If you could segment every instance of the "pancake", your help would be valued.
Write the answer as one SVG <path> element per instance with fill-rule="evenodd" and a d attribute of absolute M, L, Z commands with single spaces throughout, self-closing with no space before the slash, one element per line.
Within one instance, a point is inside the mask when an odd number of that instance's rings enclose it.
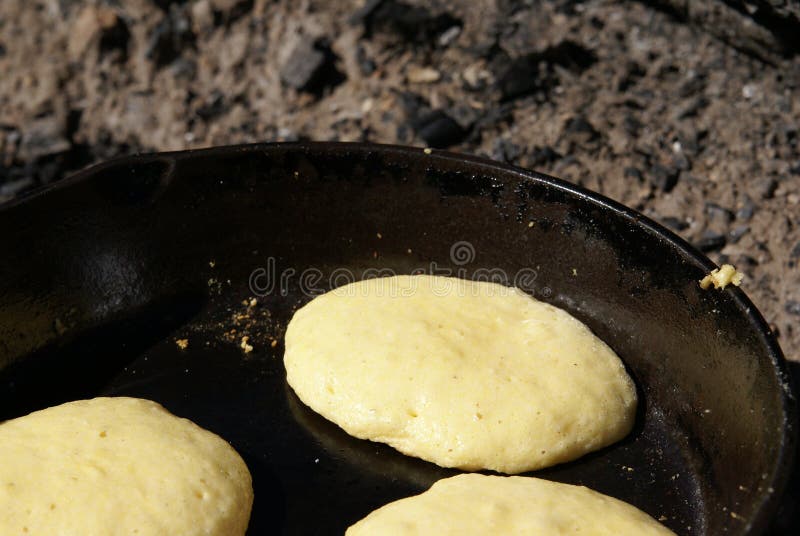
<path fill-rule="evenodd" d="M 188 536 L 241 536 L 245 534 L 253 501 L 251 476 L 243 460 L 225 440 L 186 419 L 176 417 L 153 401 L 119 397 L 75 401 L 0 423 L 0 534 L 82 536 L 130 535 L 145 536 L 177 535 Z"/>
<path fill-rule="evenodd" d="M 513 474 L 572 460 L 623 438 L 633 426 L 637 399 L 634 385 L 617 355 L 578 320 L 559 308 L 536 300 L 519 290 L 496 284 L 425 275 L 369 279 L 344 286 L 317 297 L 297 311 L 287 327 L 284 359 L 288 383 L 305 404 L 355 437 L 386 443 L 402 452 L 443 466 L 471 470 L 487 469 Z"/>
<path fill-rule="evenodd" d="M 568 485 L 535 478 L 492 476 L 476 474 L 463 474 L 436 482 L 428 491 L 416 496 L 395 501 L 376 510 L 347 530 L 346 536 L 376 535 L 389 536 L 505 535 L 557 536 L 561 535 L 606 536 L 675 536 L 672 532 L 646 514 L 631 505 L 581 486 Z"/>

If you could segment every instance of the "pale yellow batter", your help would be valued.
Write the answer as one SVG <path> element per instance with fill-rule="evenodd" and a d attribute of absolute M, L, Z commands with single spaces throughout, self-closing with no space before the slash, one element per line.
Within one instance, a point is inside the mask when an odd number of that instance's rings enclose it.
<path fill-rule="evenodd" d="M 476 474 L 463 474 L 436 482 L 429 490 L 422 494 L 390 503 L 376 510 L 347 530 L 346 536 L 439 536 L 500 535 L 541 536 L 578 535 L 587 536 L 665 536 L 674 534 L 645 513 L 626 503 L 583 487 L 552 482 L 535 478 L 491 476 Z"/>
<path fill-rule="evenodd" d="M 633 425 L 636 402 L 635 387 L 616 354 L 579 321 L 562 310 L 536 300 L 521 291 L 496 284 L 422 275 L 372 279 L 350 284 L 316 298 L 296 312 L 287 329 L 285 360 L 288 382 L 304 403 L 354 436 L 390 444 L 401 452 L 446 466 L 469 470 L 488 469 L 515 474 L 571 460 L 623 438 Z"/>
<path fill-rule="evenodd" d="M 229 444 L 220 437 L 168 412 L 156 402 L 120 397 L 77 401 L 50 408 L 0 424 L 0 535 L 41 536 L 242 536 L 247 528 L 253 497 L 250 474 L 244 462 Z"/>

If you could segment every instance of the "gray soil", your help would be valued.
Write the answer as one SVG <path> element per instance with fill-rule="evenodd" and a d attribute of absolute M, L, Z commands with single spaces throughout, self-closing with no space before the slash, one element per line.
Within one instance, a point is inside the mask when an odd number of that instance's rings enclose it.
<path fill-rule="evenodd" d="M 743 287 L 775 329 L 787 357 L 800 361 L 800 152 L 798 84 L 800 80 L 800 10 L 795 2 L 715 0 L 699 3 L 671 0 L 652 3 L 560 0 L 547 3 L 506 0 L 400 1 L 302 1 L 231 0 L 147 1 L 2 0 L 0 15 L 0 201 L 11 199 L 96 161 L 123 154 L 252 142 L 309 139 L 414 144 L 489 156 L 576 182 L 644 212 L 702 249 L 717 263 L 731 262 L 746 275 Z"/>

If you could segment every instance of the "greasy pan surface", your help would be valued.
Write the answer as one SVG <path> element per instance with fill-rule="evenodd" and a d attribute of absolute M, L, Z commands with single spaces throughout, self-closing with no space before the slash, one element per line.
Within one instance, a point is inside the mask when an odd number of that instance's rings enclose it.
<path fill-rule="evenodd" d="M 586 485 L 640 507 L 680 534 L 755 534 L 765 530 L 787 478 L 795 442 L 795 409 L 781 352 L 758 312 L 738 288 L 702 291 L 696 283 L 713 265 L 670 233 L 628 209 L 556 179 L 473 158 L 392 147 L 338 144 L 277 144 L 125 158 L 94 167 L 27 200 L 0 208 L 0 409 L 0 420 L 72 399 L 105 394 L 147 397 L 225 437 L 243 455 L 254 476 L 256 499 L 249 533 L 336 534 L 381 504 L 419 492 L 453 471 L 401 455 L 388 447 L 354 439 L 303 406 L 285 384 L 282 333 L 293 312 L 316 292 L 364 275 L 365 269 L 422 270 L 468 277 L 490 272 L 581 318 L 622 357 L 639 386 L 640 410 L 635 430 L 626 440 L 575 462 L 536 473 L 541 477 Z M 246 355 L 239 345 L 244 334 L 255 349 Z M 186 338 L 190 346 L 180 351 L 174 340 Z M 257 294 L 258 305 L 241 303 Z"/>

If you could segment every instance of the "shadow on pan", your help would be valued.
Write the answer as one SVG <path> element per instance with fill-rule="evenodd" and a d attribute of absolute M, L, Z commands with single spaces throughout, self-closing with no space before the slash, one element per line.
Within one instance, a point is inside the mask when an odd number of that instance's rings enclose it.
<path fill-rule="evenodd" d="M 476 158 L 388 146 L 307 143 L 258 145 L 124 158 L 91 168 L 30 198 L 0 208 L 0 227 L 17 231 L 0 238 L 0 362 L 2 415 L 15 416 L 50 401 L 107 393 L 149 397 L 229 439 L 255 471 L 257 498 L 252 530 L 333 535 L 387 501 L 421 491 L 447 472 L 425 462 L 405 460 L 387 447 L 357 441 L 310 413 L 286 388 L 279 348 L 263 345 L 244 358 L 235 340 L 221 338 L 242 301 L 256 294 L 269 306 L 270 335 L 279 339 L 294 309 L 321 291 L 370 275 L 421 271 L 467 278 L 492 276 L 571 312 L 618 352 L 636 381 L 644 400 L 636 430 L 628 439 L 583 459 L 537 473 L 555 480 L 581 483 L 637 505 L 680 534 L 759 534 L 769 530 L 788 479 L 796 442 L 795 403 L 786 366 L 777 343 L 758 312 L 740 289 L 701 291 L 696 282 L 714 265 L 677 237 L 637 213 L 590 192 L 549 177 Z M 101 348 L 90 341 L 110 339 L 126 344 L 106 365 L 91 368 Z M 42 391 L 53 387 L 56 378 L 75 387 L 49 399 Z M 773 525 L 775 533 L 791 529 L 792 506 Z M 58 350 L 64 337 L 84 342 L 80 353 Z M 141 311 L 155 311 L 160 323 L 133 321 Z M 178 351 L 173 338 L 189 334 L 190 346 Z M 246 328 L 258 341 L 259 325 Z"/>

